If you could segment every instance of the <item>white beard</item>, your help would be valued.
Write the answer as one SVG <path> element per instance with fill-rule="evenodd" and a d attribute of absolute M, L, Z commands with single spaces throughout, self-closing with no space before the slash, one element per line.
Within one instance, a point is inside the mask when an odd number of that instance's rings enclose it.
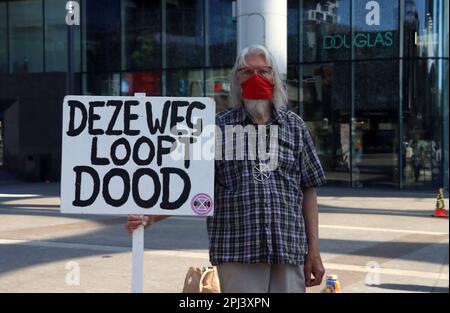
<path fill-rule="evenodd" d="M 270 100 L 255 100 L 243 99 L 245 108 L 250 115 L 250 116 L 254 117 L 258 117 L 262 116 L 268 118 L 270 117 L 271 112 L 272 111 L 267 108 L 270 108 Z M 265 116 L 268 115 L 269 113 L 269 116 Z"/>

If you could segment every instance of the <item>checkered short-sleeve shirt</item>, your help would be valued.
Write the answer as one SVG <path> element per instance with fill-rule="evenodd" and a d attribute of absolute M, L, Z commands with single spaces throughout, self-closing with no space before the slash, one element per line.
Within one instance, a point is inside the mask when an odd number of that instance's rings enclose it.
<path fill-rule="evenodd" d="M 224 157 L 216 159 L 215 170 L 215 209 L 214 216 L 208 217 L 207 224 L 210 246 L 210 260 L 213 265 L 230 262 L 282 264 L 303 264 L 308 247 L 302 208 L 303 196 L 302 189 L 319 186 L 326 182 L 326 178 L 307 127 L 301 117 L 284 108 L 274 112 L 272 123 L 278 124 L 278 166 L 262 181 L 255 178 L 255 167 L 257 160 L 228 160 Z M 244 108 L 227 110 L 216 115 L 216 123 L 225 135 L 225 125 L 246 125 L 250 122 Z"/>

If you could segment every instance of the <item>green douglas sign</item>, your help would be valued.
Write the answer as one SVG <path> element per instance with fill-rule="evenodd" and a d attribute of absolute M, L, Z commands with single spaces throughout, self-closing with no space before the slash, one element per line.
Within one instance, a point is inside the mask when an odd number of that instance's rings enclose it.
<path fill-rule="evenodd" d="M 323 35 L 323 49 L 328 50 L 339 49 L 343 48 L 350 49 L 352 46 L 358 48 L 389 47 L 393 45 L 393 32 L 378 32 L 376 33 L 357 33 L 352 36 L 346 35 L 337 34 L 333 35 Z"/>

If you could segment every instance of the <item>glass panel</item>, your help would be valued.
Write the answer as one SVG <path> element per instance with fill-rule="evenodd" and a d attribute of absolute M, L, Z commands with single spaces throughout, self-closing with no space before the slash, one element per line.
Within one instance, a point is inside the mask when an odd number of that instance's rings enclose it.
<path fill-rule="evenodd" d="M 405 61 L 404 74 L 405 83 L 404 87 L 403 118 L 404 122 L 403 131 L 403 182 L 406 187 L 414 188 L 419 187 L 441 187 L 442 181 L 442 160 L 443 156 L 442 147 L 442 130 L 441 99 L 443 91 L 440 87 L 439 76 L 440 78 L 439 65 L 440 61 L 432 59 L 426 60 Z M 446 84 L 444 88 L 449 88 Z"/>
<path fill-rule="evenodd" d="M 2 167 L 4 161 L 3 152 L 3 124 L 1 119 L 0 122 L 0 167 Z"/>
<path fill-rule="evenodd" d="M 354 29 L 353 39 L 348 41 L 355 47 L 357 59 L 383 58 L 394 57 L 398 57 L 399 49 L 398 40 L 399 42 L 399 22 L 398 18 L 399 14 L 399 0 L 379 0 L 375 1 L 359 0 L 354 0 L 354 20 L 353 31 Z"/>
<path fill-rule="evenodd" d="M 448 4 L 448 0 L 406 0 L 405 5 L 405 19 L 404 23 L 405 35 L 404 39 L 405 51 L 405 56 L 418 57 L 435 57 L 442 56 L 442 49 L 441 45 L 448 41 Z M 446 2 L 447 8 L 443 10 L 445 5 L 441 2 Z M 446 15 L 447 21 L 441 20 Z M 445 31 L 445 22 L 447 25 L 447 30 Z M 447 34 L 440 34 L 443 30 Z M 443 43 L 439 40 L 444 37 Z"/>
<path fill-rule="evenodd" d="M 327 173 L 328 181 L 336 183 L 341 183 L 348 184 L 350 181 L 350 122 L 350 66 L 346 63 L 340 64 L 326 63 L 328 64 L 310 65 L 301 65 L 301 72 L 302 77 L 301 102 L 303 109 L 302 117 L 307 124 L 316 145 L 317 151 L 324 169 Z"/>
<path fill-rule="evenodd" d="M 161 96 L 161 72 L 138 72 L 136 73 L 122 73 L 121 90 L 121 94 L 124 96 L 132 96 L 136 93 L 146 93 L 147 96 Z"/>
<path fill-rule="evenodd" d="M 299 66 L 295 66 L 291 65 L 293 66 L 288 66 L 287 81 L 288 104 L 288 108 L 297 114 L 300 114 L 299 91 Z"/>
<path fill-rule="evenodd" d="M 383 186 L 398 187 L 399 180 L 398 157 L 399 150 L 398 135 L 398 108 L 399 102 L 398 71 L 399 66 L 398 61 L 373 61 L 355 63 L 355 108 L 352 132 L 353 157 L 352 164 L 354 187 L 372 186 Z"/>
<path fill-rule="evenodd" d="M 206 96 L 210 97 L 214 99 L 216 103 L 216 111 L 219 112 L 224 110 L 230 107 L 228 99 L 230 88 L 229 78 L 228 77 L 231 70 L 229 67 L 224 69 L 214 69 L 206 70 Z"/>
<path fill-rule="evenodd" d="M 302 12 L 302 19 L 300 28 L 302 31 L 302 41 L 303 57 L 302 61 L 307 62 L 315 62 L 337 60 L 345 60 L 350 59 L 350 48 L 347 44 L 350 34 L 350 0 L 332 0 L 328 1 L 318 0 L 303 0 Z"/>
<path fill-rule="evenodd" d="M 450 4 L 449 1 L 443 1 L 444 3 L 442 12 L 443 20 L 443 33 L 441 37 L 441 41 L 443 41 L 443 51 L 442 56 L 448 58 L 449 58 L 449 39 L 448 41 L 449 35 L 449 31 L 450 25 L 449 27 L 450 19 L 450 7 L 449 9 Z"/>
<path fill-rule="evenodd" d="M 89 73 L 87 74 L 83 74 L 83 95 L 95 95 L 116 96 L 120 95 L 120 73 L 107 73 L 97 74 Z"/>
<path fill-rule="evenodd" d="M 178 70 L 174 71 L 167 71 L 167 85 L 166 83 L 167 96 L 203 96 L 203 70 L 194 70 L 190 71 L 186 70 Z"/>
<path fill-rule="evenodd" d="M 161 1 L 130 0 L 122 1 L 122 48 L 124 52 L 122 70 L 143 70 L 161 67 Z"/>
<path fill-rule="evenodd" d="M 7 6 L 6 1 L 1 0 L 3 1 L 0 1 L 0 73 L 6 73 L 8 72 L 7 59 L 8 55 L 7 50 L 8 49 L 7 42 Z"/>
<path fill-rule="evenodd" d="M 15 73 L 18 72 L 24 73 L 33 72 L 43 72 L 43 25 L 42 0 L 31 0 L 21 1 L 9 1 L 10 44 L 10 70 Z"/>
<path fill-rule="evenodd" d="M 167 68 L 204 66 L 204 9 L 203 0 L 166 0 L 167 24 L 166 28 L 167 38 Z"/>
<path fill-rule="evenodd" d="M 85 32 L 83 39 L 85 42 L 83 46 L 83 57 L 86 62 L 86 67 L 84 70 L 88 72 L 103 72 L 101 71 L 111 72 L 120 70 L 120 9 L 120 0 L 97 0 L 93 1 L 85 1 L 82 10 L 86 13 L 82 16 Z"/>
<path fill-rule="evenodd" d="M 65 72 L 67 69 L 67 27 L 64 18 L 61 18 L 61 12 L 65 12 L 65 5 L 66 3 L 59 0 L 45 0 L 45 64 L 47 72 Z M 73 50 L 74 60 L 74 68 L 76 72 L 80 72 L 80 26 L 73 26 L 74 36 Z"/>
<path fill-rule="evenodd" d="M 90 0 L 84 0 L 80 3 L 81 9 L 81 55 L 82 65 L 81 63 L 82 68 L 82 72 L 86 72 L 87 70 L 87 58 L 86 60 L 87 54 L 87 47 L 88 43 L 86 39 L 87 37 L 87 29 L 86 31 L 87 25 L 87 21 L 86 23 L 87 18 L 86 7 L 87 7 L 86 3 Z"/>
<path fill-rule="evenodd" d="M 288 0 L 288 49 L 287 47 L 288 53 L 288 63 L 298 63 L 299 42 L 298 38 L 299 34 L 299 0 Z"/>
<path fill-rule="evenodd" d="M 232 0 L 209 0 L 208 3 L 209 7 L 208 12 L 209 10 L 208 21 L 209 19 L 208 39 L 209 59 L 206 65 L 219 66 L 227 65 L 232 66 L 234 63 L 236 55 L 236 24 L 232 19 Z"/>
<path fill-rule="evenodd" d="M 444 187 L 449 188 L 449 122 L 449 89 L 448 87 L 450 82 L 449 75 L 449 60 L 441 60 L 443 69 L 443 78 L 442 82 L 443 90 L 442 88 L 443 97 L 442 95 L 443 117 L 443 144 L 444 148 L 443 159 L 443 164 L 444 170 L 443 168 L 444 178 Z"/>

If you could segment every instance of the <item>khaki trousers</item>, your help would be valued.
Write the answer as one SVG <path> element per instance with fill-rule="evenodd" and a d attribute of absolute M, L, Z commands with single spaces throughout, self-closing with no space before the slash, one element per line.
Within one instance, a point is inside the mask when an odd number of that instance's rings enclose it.
<path fill-rule="evenodd" d="M 225 263 L 216 266 L 220 282 L 221 292 L 226 293 L 305 293 L 305 288 L 304 268 L 303 265 L 280 264 L 267 264 L 257 263 L 253 264 L 241 263 Z"/>

